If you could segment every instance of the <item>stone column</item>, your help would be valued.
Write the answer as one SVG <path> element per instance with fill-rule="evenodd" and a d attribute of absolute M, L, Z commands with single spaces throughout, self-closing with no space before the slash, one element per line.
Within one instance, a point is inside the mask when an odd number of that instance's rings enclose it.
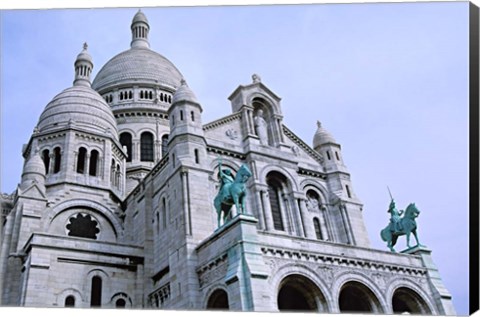
<path fill-rule="evenodd" d="M 55 155 L 53 150 L 52 153 L 49 154 L 50 159 L 49 166 L 49 170 L 48 168 L 49 173 L 47 174 L 54 174 L 54 169 Z"/>
<path fill-rule="evenodd" d="M 78 161 L 78 152 L 76 151 L 72 152 L 74 153 L 73 170 L 73 172 L 76 173 Z"/>
<path fill-rule="evenodd" d="M 268 196 L 268 192 L 265 190 L 261 190 L 260 193 L 261 200 L 262 202 L 263 210 L 265 218 L 265 229 L 268 231 L 272 231 L 274 228 L 272 213 Z"/>
<path fill-rule="evenodd" d="M 91 156 L 90 152 L 87 152 L 87 153 L 85 157 L 85 167 L 84 174 L 88 176 L 89 175 L 90 167 L 90 156 Z"/>
<path fill-rule="evenodd" d="M 319 219 L 321 232 L 322 232 L 322 236 L 324 239 L 325 240 L 330 240 L 330 236 L 326 220 L 325 214 L 326 210 L 325 206 L 319 206 L 320 211 L 320 215 Z"/>
<path fill-rule="evenodd" d="M 97 176 L 104 180 L 105 176 L 104 171 L 104 157 L 99 154 L 97 161 Z"/>
<path fill-rule="evenodd" d="M 259 222 L 259 227 L 261 230 L 265 230 L 266 229 L 265 224 L 265 218 L 263 204 L 262 206 L 261 190 L 254 190 L 255 194 L 255 205 L 258 206 L 254 209 L 257 211 L 257 215 Z"/>
<path fill-rule="evenodd" d="M 183 200 L 183 204 L 185 223 L 185 231 L 187 235 L 192 235 L 190 220 L 191 222 L 190 208 L 188 202 L 188 172 L 186 171 L 182 171 L 181 174 L 182 188 Z"/>
<path fill-rule="evenodd" d="M 136 162 L 140 161 L 140 140 L 138 139 L 133 139 L 132 142 L 132 162 Z"/>
<path fill-rule="evenodd" d="M 315 239 L 316 237 L 314 230 L 312 221 L 312 217 L 309 214 L 306 205 L 305 199 L 301 198 L 297 198 L 300 210 L 300 212 L 302 216 L 304 232 L 306 237 L 311 239 Z"/>
<path fill-rule="evenodd" d="M 253 108 L 249 106 L 243 106 L 242 109 L 242 115 L 246 136 L 251 135 L 255 135 L 255 132 L 253 120 Z"/>
<path fill-rule="evenodd" d="M 281 118 L 277 118 L 278 134 L 279 132 L 280 142 L 282 143 L 284 142 L 283 133 L 282 129 Z"/>
<path fill-rule="evenodd" d="M 291 224 L 293 224 L 292 223 L 289 211 L 287 205 L 288 207 L 288 200 L 286 205 L 285 201 L 284 194 L 282 189 L 279 189 L 277 193 L 279 200 L 279 205 L 280 213 L 282 218 L 282 222 L 284 229 L 285 232 L 292 234 L 293 232 Z"/>
<path fill-rule="evenodd" d="M 304 228 L 302 216 L 297 199 L 296 200 L 295 194 L 290 194 L 292 195 L 288 195 L 289 205 L 292 212 L 292 215 L 296 225 L 295 227 L 296 229 L 297 235 L 301 237 L 305 237 L 306 235 Z"/>

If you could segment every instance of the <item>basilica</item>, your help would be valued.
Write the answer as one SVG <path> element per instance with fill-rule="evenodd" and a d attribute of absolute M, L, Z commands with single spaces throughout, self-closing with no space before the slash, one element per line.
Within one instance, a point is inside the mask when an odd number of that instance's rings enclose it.
<path fill-rule="evenodd" d="M 171 61 L 151 49 L 149 43 L 150 25 L 145 14 L 139 10 L 132 19 L 130 47 L 109 60 L 92 80 L 93 61 L 86 44 L 74 61 L 73 85 L 57 94 L 45 107 L 23 151 L 24 165 L 19 185 L 12 195 L 1 195 L 0 242 L 0 306 L 202 310 L 218 309 L 236 311 L 311 311 L 327 313 L 356 312 L 381 314 L 404 313 L 435 315 L 455 315 L 452 300 L 426 247 L 417 245 L 401 253 L 371 248 L 362 215 L 363 205 L 356 195 L 339 143 L 319 122 L 311 143 L 302 140 L 284 124 L 280 97 L 262 82 L 261 77 L 254 74 L 250 82 L 238 86 L 230 95 L 231 114 L 208 123 L 202 121 L 203 104 L 196 98 L 186 79 Z"/>

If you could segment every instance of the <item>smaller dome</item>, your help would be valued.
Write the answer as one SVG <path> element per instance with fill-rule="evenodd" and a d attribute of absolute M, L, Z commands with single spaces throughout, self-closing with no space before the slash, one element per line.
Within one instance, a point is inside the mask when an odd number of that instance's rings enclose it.
<path fill-rule="evenodd" d="M 116 120 L 110 108 L 103 98 L 95 91 L 89 87 L 81 86 L 73 86 L 65 90 L 53 98 L 51 102 L 47 105 L 41 115 L 37 126 L 40 132 L 44 132 L 56 129 L 63 126 L 73 127 L 74 126 L 81 129 L 86 129 L 87 131 L 106 135 L 109 130 L 112 137 L 116 138 L 117 132 Z"/>
<path fill-rule="evenodd" d="M 321 121 L 317 121 L 317 125 L 318 127 L 313 139 L 313 148 L 315 149 L 318 147 L 328 143 L 332 143 L 337 144 L 337 143 L 333 137 L 327 130 L 323 128 L 320 122 Z"/>
<path fill-rule="evenodd" d="M 132 26 L 134 23 L 141 22 L 148 24 L 148 21 L 146 17 L 142 11 L 140 9 L 135 15 L 132 21 Z"/>
<path fill-rule="evenodd" d="M 181 85 L 176 91 L 173 96 L 172 100 L 172 104 L 174 104 L 181 101 L 187 101 L 192 103 L 199 104 L 199 103 L 195 95 L 189 87 L 184 79 L 181 80 Z"/>
<path fill-rule="evenodd" d="M 26 162 L 23 169 L 22 178 L 22 182 L 29 179 L 44 180 L 45 178 L 46 172 L 45 165 L 38 151 L 36 151 L 34 155 Z"/>

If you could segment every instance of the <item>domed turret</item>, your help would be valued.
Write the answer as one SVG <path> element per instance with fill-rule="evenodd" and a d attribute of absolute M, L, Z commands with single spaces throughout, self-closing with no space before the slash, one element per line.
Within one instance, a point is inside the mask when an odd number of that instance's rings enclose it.
<path fill-rule="evenodd" d="M 177 90 L 173 96 L 172 100 L 172 104 L 174 104 L 183 101 L 199 104 L 198 100 L 193 92 L 189 87 L 184 79 L 181 80 L 181 85 Z"/>
<path fill-rule="evenodd" d="M 330 172 L 339 171 L 348 172 L 343 162 L 341 151 L 341 146 L 326 129 L 324 129 L 319 121 L 317 121 L 317 130 L 314 136 L 313 141 L 313 146 L 314 150 L 321 154 L 325 158 L 324 163 L 325 171 Z"/>
<path fill-rule="evenodd" d="M 320 146 L 330 143 L 334 143 L 335 144 L 337 143 L 333 137 L 327 130 L 323 128 L 320 121 L 317 121 L 317 130 L 314 136 L 313 141 L 313 148 L 317 150 Z"/>
<path fill-rule="evenodd" d="M 100 134 L 110 133 L 116 138 L 117 132 L 116 122 L 113 114 L 110 108 L 103 99 L 97 92 L 90 88 L 90 75 L 93 65 L 91 57 L 87 51 L 87 45 L 85 44 L 83 50 L 77 57 L 75 64 L 75 75 L 74 86 L 65 90 L 53 98 L 53 99 L 46 107 L 41 115 L 37 126 L 40 133 L 68 126 L 70 127 L 74 126 L 92 132 Z"/>

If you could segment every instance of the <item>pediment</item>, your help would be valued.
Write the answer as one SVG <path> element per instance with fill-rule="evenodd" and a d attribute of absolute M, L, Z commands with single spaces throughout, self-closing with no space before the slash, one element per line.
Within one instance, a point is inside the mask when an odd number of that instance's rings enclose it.
<path fill-rule="evenodd" d="M 242 132 L 241 117 L 241 113 L 235 113 L 214 121 L 203 126 L 204 133 L 207 140 L 215 142 L 222 142 L 226 144 L 232 145 L 236 145 L 241 146 L 242 140 Z"/>
<path fill-rule="evenodd" d="M 299 157 L 299 162 L 304 162 L 313 165 L 319 165 L 319 167 L 323 168 L 323 163 L 324 159 L 322 155 L 316 151 L 307 144 L 294 133 L 283 124 L 283 132 L 285 137 L 284 140 L 285 144 L 290 147 L 295 156 Z"/>

